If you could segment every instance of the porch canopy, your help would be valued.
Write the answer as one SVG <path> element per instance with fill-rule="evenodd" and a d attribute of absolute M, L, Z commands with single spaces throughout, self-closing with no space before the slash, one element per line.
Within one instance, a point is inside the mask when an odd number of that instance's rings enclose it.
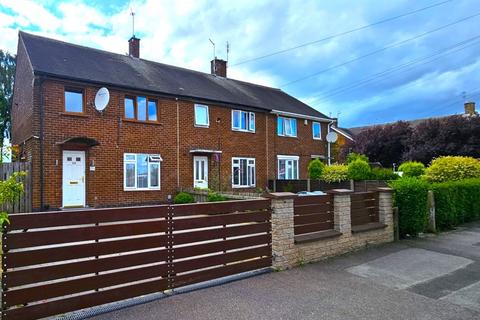
<path fill-rule="evenodd" d="M 223 152 L 219 150 L 206 149 L 198 148 L 193 148 L 195 149 L 191 149 L 190 152 L 192 154 L 220 154 Z"/>
<path fill-rule="evenodd" d="M 56 145 L 60 145 L 61 146 L 74 144 L 76 145 L 80 145 L 88 147 L 92 147 L 95 146 L 100 145 L 100 144 L 96 139 L 87 137 L 79 136 L 81 137 L 76 136 L 78 137 L 70 137 L 64 140 L 55 143 Z"/>

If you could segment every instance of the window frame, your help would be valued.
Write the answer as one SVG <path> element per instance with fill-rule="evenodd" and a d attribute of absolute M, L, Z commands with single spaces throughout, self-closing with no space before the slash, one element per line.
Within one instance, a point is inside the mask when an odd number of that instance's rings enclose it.
<path fill-rule="evenodd" d="M 300 161 L 299 156 L 285 155 L 278 155 L 277 158 L 277 179 L 281 180 L 298 180 L 300 179 L 299 174 Z M 292 177 L 291 179 L 287 179 L 286 166 L 287 168 L 287 161 L 291 162 L 291 166 L 296 169 L 294 173 L 292 168 Z M 280 176 L 280 161 L 285 161 L 285 178 L 283 179 Z M 296 162 L 296 166 L 294 166 L 294 162 Z"/>
<path fill-rule="evenodd" d="M 195 127 L 208 128 L 210 124 L 209 119 L 209 107 L 208 105 L 195 103 L 194 106 L 194 125 Z M 205 108 L 207 113 L 207 115 L 206 120 L 207 120 L 206 124 L 198 124 L 197 121 L 197 107 Z"/>
<path fill-rule="evenodd" d="M 320 122 L 312 122 L 312 136 L 314 140 L 323 140 L 322 137 L 322 127 Z M 315 136 L 315 132 L 314 128 L 316 124 L 317 125 L 319 126 L 319 136 L 317 137 Z"/>
<path fill-rule="evenodd" d="M 256 117 L 254 112 L 246 111 L 238 109 L 233 109 L 231 113 L 231 125 L 232 131 L 244 132 L 255 133 L 256 129 Z M 244 130 L 241 126 L 241 124 L 242 114 L 246 114 L 246 127 Z M 235 113 L 239 113 L 239 126 L 237 127 L 234 126 L 234 117 Z M 253 129 L 252 126 L 252 118 L 253 120 Z"/>
<path fill-rule="evenodd" d="M 86 102 L 85 95 L 85 91 L 83 88 L 66 86 L 64 87 L 63 100 L 63 110 L 65 113 L 74 114 L 85 114 L 85 108 Z M 69 111 L 67 110 L 66 99 L 66 92 L 79 93 L 82 95 L 82 111 L 78 112 L 79 111 Z"/>
<path fill-rule="evenodd" d="M 133 95 L 127 94 L 124 96 L 123 111 L 123 119 L 127 121 L 137 122 L 142 123 L 158 123 L 160 119 L 158 99 L 150 96 L 144 95 Z M 146 102 L 145 115 L 145 120 L 139 120 L 138 117 L 138 97 L 144 97 Z M 125 112 L 125 103 L 126 99 L 133 99 L 134 117 L 132 118 L 127 118 Z M 149 117 L 149 102 L 152 102 L 151 101 L 155 102 L 156 106 L 155 111 L 156 109 L 156 115 L 157 119 L 155 120 L 150 120 Z"/>
<path fill-rule="evenodd" d="M 123 179 L 124 191 L 150 191 L 161 190 L 161 164 L 163 160 L 160 154 L 140 153 L 123 153 Z M 148 160 L 147 167 L 147 188 L 138 188 L 138 168 L 137 159 L 138 155 L 146 155 Z M 127 164 L 134 164 L 134 175 L 135 173 L 134 187 L 127 187 Z M 151 170 L 152 164 L 158 164 L 158 174 L 157 176 L 158 186 L 151 186 Z M 134 156 L 134 160 L 127 160 L 127 156 Z"/>
<path fill-rule="evenodd" d="M 255 158 L 249 157 L 232 157 L 231 166 L 232 164 L 231 171 L 231 178 L 232 188 L 255 188 L 256 186 L 256 162 Z M 242 160 L 246 160 L 247 165 L 246 166 L 247 181 L 247 185 L 243 185 L 241 184 L 240 173 L 239 174 L 239 179 L 238 184 L 235 184 L 234 179 L 234 170 L 238 167 L 240 171 L 240 161 Z M 252 172 L 251 172 L 250 168 L 253 168 L 253 177 L 251 176 Z M 238 165 L 235 165 L 235 161 L 238 161 Z"/>
<path fill-rule="evenodd" d="M 277 119 L 277 134 L 278 136 L 287 137 L 298 137 L 298 130 L 297 119 L 295 118 L 286 117 L 282 116 L 278 116 Z M 287 134 L 286 129 L 286 122 L 289 122 L 290 127 L 290 131 L 292 131 L 292 127 L 291 123 L 294 122 L 295 124 L 295 134 Z M 282 133 L 278 132 L 279 126 L 279 122 L 281 118 L 282 122 Z"/>

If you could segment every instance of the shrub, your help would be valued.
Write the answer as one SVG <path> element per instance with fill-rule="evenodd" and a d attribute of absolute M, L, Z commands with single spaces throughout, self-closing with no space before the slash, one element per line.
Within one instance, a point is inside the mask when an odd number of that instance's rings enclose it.
<path fill-rule="evenodd" d="M 399 171 L 403 172 L 402 178 L 403 177 L 419 177 L 424 174 L 425 170 L 425 167 L 423 163 L 415 161 L 408 161 L 401 164 L 398 169 Z"/>
<path fill-rule="evenodd" d="M 308 165 L 308 171 L 310 179 L 320 179 L 322 175 L 323 170 L 324 172 L 325 165 L 323 162 L 318 159 L 313 159 Z"/>
<path fill-rule="evenodd" d="M 371 179 L 374 180 L 384 180 L 386 181 L 391 180 L 395 180 L 399 178 L 399 176 L 390 169 L 386 168 L 373 168 L 371 171 Z"/>
<path fill-rule="evenodd" d="M 224 196 L 214 192 L 212 192 L 208 194 L 207 199 L 208 202 L 212 202 L 227 201 L 228 199 L 228 198 Z"/>
<path fill-rule="evenodd" d="M 434 159 L 429 167 L 425 171 L 425 178 L 431 182 L 441 182 L 461 180 L 471 178 L 480 178 L 480 161 L 470 157 L 454 156 L 445 156 Z"/>
<path fill-rule="evenodd" d="M 425 181 L 420 179 L 408 177 L 390 182 L 390 186 L 394 189 L 394 204 L 399 210 L 399 231 L 401 236 L 403 237 L 408 234 L 413 236 L 424 231 L 428 223 L 428 215 L 427 201 L 429 184 Z"/>
<path fill-rule="evenodd" d="M 352 152 L 347 155 L 346 160 L 347 164 L 349 164 L 359 159 L 364 161 L 368 163 L 369 162 L 369 158 L 366 155 L 358 153 Z"/>
<path fill-rule="evenodd" d="M 174 199 L 174 203 L 177 204 L 194 203 L 195 201 L 193 195 L 190 194 L 185 192 L 181 192 L 177 194 Z"/>
<path fill-rule="evenodd" d="M 460 181 L 452 181 L 440 183 L 435 183 L 431 185 L 431 189 L 434 193 L 435 202 L 436 222 L 437 228 L 440 230 L 450 229 L 459 224 L 480 218 L 480 179 L 467 179 Z"/>
<path fill-rule="evenodd" d="M 26 177 L 26 172 L 15 172 L 10 177 L 5 180 L 0 180 L 0 206 L 7 204 L 13 204 L 24 192 L 24 186 L 22 181 L 20 181 L 25 175 Z M 0 210 L 0 227 L 11 222 L 9 220 L 8 212 Z"/>
<path fill-rule="evenodd" d="M 324 167 L 323 173 L 321 179 L 326 182 L 330 183 L 335 182 L 340 182 L 348 180 L 348 166 L 339 164 L 335 164 L 337 165 L 332 165 Z"/>
<path fill-rule="evenodd" d="M 370 177 L 371 173 L 371 169 L 368 163 L 363 160 L 359 159 L 358 159 L 348 164 L 348 174 L 349 178 L 355 180 L 355 181 L 364 180 L 368 180 Z"/>

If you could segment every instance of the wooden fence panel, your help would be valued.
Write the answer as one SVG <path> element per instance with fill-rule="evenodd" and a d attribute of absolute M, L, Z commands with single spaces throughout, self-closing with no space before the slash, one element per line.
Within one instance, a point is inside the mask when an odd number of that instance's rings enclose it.
<path fill-rule="evenodd" d="M 334 222 L 333 199 L 333 195 L 322 195 L 318 196 L 299 196 L 294 199 L 294 233 L 297 242 L 303 238 L 302 235 L 327 231 L 334 229 Z"/>
<path fill-rule="evenodd" d="M 359 192 L 351 194 L 351 221 L 352 227 L 363 225 L 371 223 L 375 223 L 379 222 L 378 201 L 378 192 Z"/>
<path fill-rule="evenodd" d="M 3 248 L 5 252 L 2 257 L 3 272 L 2 283 L 4 290 L 2 302 L 2 319 L 37 319 L 187 285 L 237 273 L 271 266 L 271 218 L 270 199 L 260 199 L 192 205 L 174 205 L 48 212 L 25 214 L 10 214 L 11 222 L 3 236 Z"/>
<path fill-rule="evenodd" d="M 1 211 L 6 211 L 10 213 L 28 212 L 32 212 L 32 186 L 31 163 L 29 162 L 14 162 L 10 163 L 4 163 L 0 164 L 0 180 L 5 180 L 9 178 L 13 173 L 23 171 L 28 173 L 23 179 L 24 187 L 24 193 L 15 203 L 11 204 L 5 204 L 0 207 Z"/>

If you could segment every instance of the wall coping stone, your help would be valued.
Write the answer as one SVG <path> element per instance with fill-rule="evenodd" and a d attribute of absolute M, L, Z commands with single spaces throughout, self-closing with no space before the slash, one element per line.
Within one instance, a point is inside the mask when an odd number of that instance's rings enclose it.
<path fill-rule="evenodd" d="M 393 188 L 385 187 L 380 187 L 375 190 L 381 192 L 386 192 L 393 193 L 394 189 L 393 191 Z"/>
<path fill-rule="evenodd" d="M 282 200 L 288 199 L 292 199 L 298 197 L 296 194 L 289 192 L 272 192 L 274 193 L 270 193 L 263 195 L 264 197 L 274 199 L 284 199 Z"/>
<path fill-rule="evenodd" d="M 349 189 L 334 189 L 326 191 L 327 194 L 345 194 L 345 195 L 354 193 L 355 192 Z"/>

